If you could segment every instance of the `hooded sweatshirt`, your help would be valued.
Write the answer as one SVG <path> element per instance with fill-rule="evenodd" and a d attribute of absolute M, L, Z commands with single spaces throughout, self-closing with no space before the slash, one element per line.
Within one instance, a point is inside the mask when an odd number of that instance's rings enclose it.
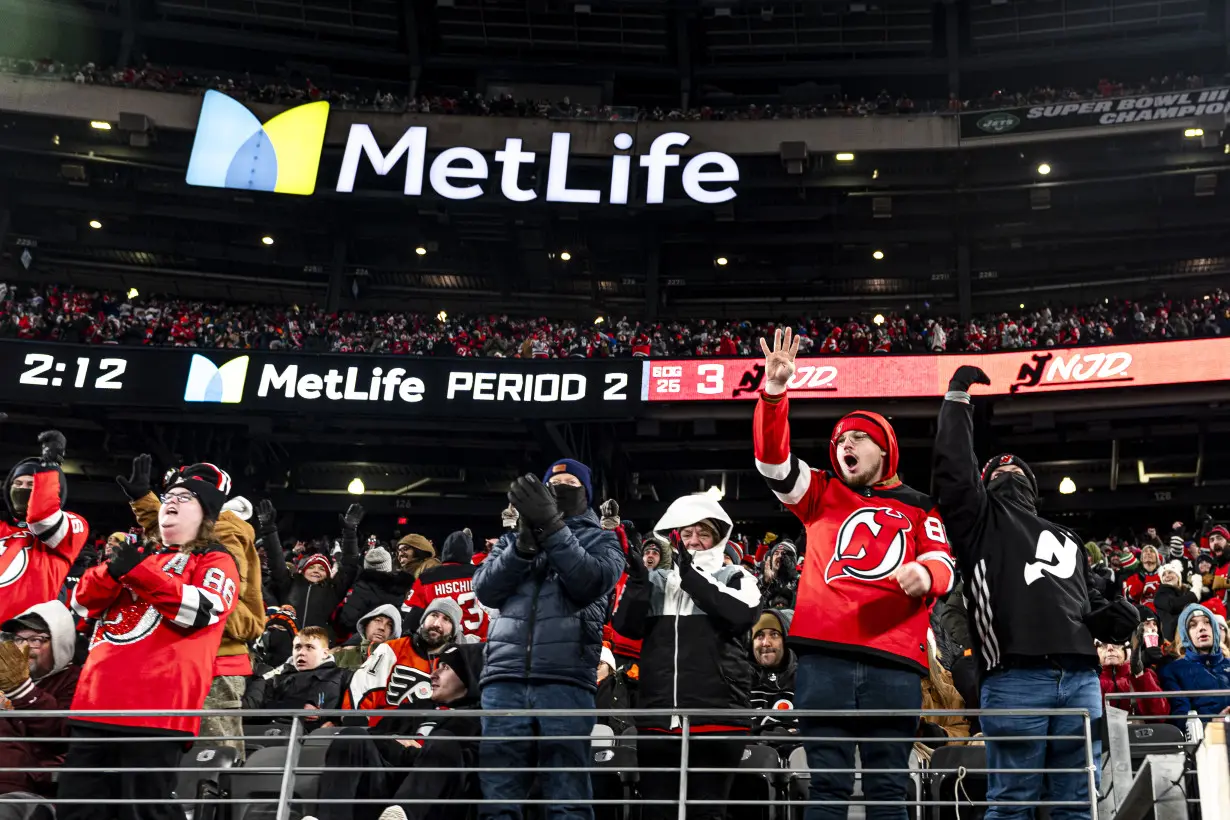
<path fill-rule="evenodd" d="M 481 642 L 486 640 L 489 622 L 488 613 L 478 601 L 473 590 L 473 578 L 477 568 L 472 562 L 474 551 L 472 536 L 465 531 L 455 531 L 445 539 L 441 552 L 441 564 L 424 570 L 418 577 L 402 605 L 408 633 L 415 630 L 428 606 L 438 597 L 448 597 L 456 601 L 463 614 L 460 630 L 463 634 L 476 636 Z"/>
<path fill-rule="evenodd" d="M 759 610 L 760 594 L 754 577 L 740 565 L 723 566 L 724 548 L 734 524 L 719 502 L 706 495 L 688 495 L 674 501 L 653 530 L 662 534 L 708 520 L 720 530 L 710 549 L 690 551 L 691 567 L 656 568 L 646 576 L 630 577 L 613 618 L 614 630 L 630 638 L 642 640 L 637 708 L 740 709 L 748 708 L 752 671 L 744 642 Z M 693 717 L 692 731 L 748 730 L 749 720 L 713 714 Z M 681 728 L 678 716 L 637 718 L 641 729 L 678 732 Z"/>
<path fill-rule="evenodd" d="M 400 637 L 402 633 L 402 615 L 396 607 L 390 604 L 382 604 L 367 613 L 358 620 L 356 633 L 360 640 L 358 644 L 345 646 L 334 653 L 335 662 L 339 668 L 348 669 L 356 669 L 362 666 L 370 655 L 375 646 L 367 640 L 365 632 L 367 624 L 376 617 L 381 616 L 388 617 L 393 623 L 393 630 L 388 640 L 394 640 Z"/>
<path fill-rule="evenodd" d="M 1161 671 L 1162 689 L 1169 692 L 1210 690 L 1230 690 L 1230 661 L 1224 657 L 1221 647 L 1222 627 L 1208 608 L 1198 604 L 1193 604 L 1186 607 L 1180 615 L 1178 633 L 1184 656 L 1171 662 Z M 1186 715 L 1193 711 L 1203 717 L 1213 716 L 1230 706 L 1230 693 L 1226 697 L 1169 695 L 1171 715 Z M 1192 643 L 1189 631 L 1189 619 L 1199 612 L 1209 618 L 1213 633 L 1213 645 L 1209 654 L 1202 654 Z"/>
<path fill-rule="evenodd" d="M 39 678 L 30 678 L 13 691 L 4 693 L 17 712 L 28 710 L 68 710 L 72 702 L 81 668 L 72 662 L 75 648 L 75 634 L 73 617 L 65 605 L 54 600 L 36 605 L 17 616 L 36 615 L 46 623 L 51 639 L 53 666 L 49 673 Z M 0 768 L 54 769 L 62 765 L 68 744 L 23 741 L 25 737 L 68 737 L 68 723 L 62 718 L 17 718 L 0 720 Z M 56 790 L 49 773 L 0 772 L 0 794 L 24 791 L 50 796 Z"/>
<path fill-rule="evenodd" d="M 400 606 L 414 583 L 414 576 L 402 570 L 383 571 L 366 567 L 360 570 L 356 579 L 337 611 L 333 624 L 340 635 L 362 634 L 362 619 L 373 610 L 384 605 Z"/>

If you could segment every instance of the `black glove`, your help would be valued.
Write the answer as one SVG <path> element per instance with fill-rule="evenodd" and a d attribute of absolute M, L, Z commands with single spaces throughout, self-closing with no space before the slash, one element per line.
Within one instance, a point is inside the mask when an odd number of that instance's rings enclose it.
<path fill-rule="evenodd" d="M 629 578 L 639 581 L 643 581 L 647 579 L 649 574 L 649 570 L 644 563 L 643 552 L 641 544 L 634 545 L 630 543 L 626 558 L 626 572 Z"/>
<path fill-rule="evenodd" d="M 339 516 L 343 530 L 355 531 L 365 515 L 365 510 L 360 504 L 354 503 L 349 506 L 345 514 Z"/>
<path fill-rule="evenodd" d="M 141 563 L 145 556 L 140 552 L 135 544 L 125 542 L 115 549 L 107 566 L 107 573 L 117 581 Z"/>
<path fill-rule="evenodd" d="M 528 524 L 530 530 L 539 541 L 564 527 L 564 517 L 559 510 L 555 496 L 551 490 L 532 474 L 528 474 L 513 482 L 508 493 L 508 501 L 518 512 L 522 521 Z"/>
<path fill-rule="evenodd" d="M 116 476 L 116 481 L 130 501 L 135 501 L 151 492 L 150 477 L 152 459 L 149 454 L 141 454 L 133 459 L 131 476 L 127 479 L 121 476 Z"/>
<path fill-rule="evenodd" d="M 682 577 L 691 572 L 693 568 L 693 561 L 690 552 L 687 548 L 681 545 L 673 548 L 674 564 L 678 569 Z"/>
<path fill-rule="evenodd" d="M 948 387 L 949 391 L 968 392 L 971 384 L 991 385 L 990 379 L 983 370 L 975 366 L 965 365 L 958 368 L 950 380 Z"/>
<path fill-rule="evenodd" d="M 522 518 L 517 532 L 516 551 L 519 556 L 526 560 L 531 560 L 537 555 L 540 550 L 540 546 L 523 518 Z"/>
<path fill-rule="evenodd" d="M 262 534 L 277 530 L 276 529 L 277 512 L 272 503 L 269 499 L 264 499 L 259 502 L 256 510 L 259 526 L 259 530 Z"/>
<path fill-rule="evenodd" d="M 48 430 L 40 433 L 37 440 L 41 447 L 40 461 L 44 466 L 59 465 L 63 462 L 66 448 L 66 437 L 58 430 Z"/>

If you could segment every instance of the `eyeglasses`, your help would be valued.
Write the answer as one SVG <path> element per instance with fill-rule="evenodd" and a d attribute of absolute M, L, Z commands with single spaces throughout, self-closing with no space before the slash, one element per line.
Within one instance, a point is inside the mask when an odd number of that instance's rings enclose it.
<path fill-rule="evenodd" d="M 188 493 L 169 493 L 161 496 L 160 500 L 164 504 L 179 504 L 188 503 L 196 500 L 194 496 Z"/>
<path fill-rule="evenodd" d="M 18 645 L 27 644 L 34 648 L 40 648 L 51 642 L 51 636 L 36 635 L 27 637 L 17 636 L 13 637 L 13 643 Z"/>

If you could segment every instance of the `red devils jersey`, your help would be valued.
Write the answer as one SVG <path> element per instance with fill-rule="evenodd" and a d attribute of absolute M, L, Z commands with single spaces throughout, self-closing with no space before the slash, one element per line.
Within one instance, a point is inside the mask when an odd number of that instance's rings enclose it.
<path fill-rule="evenodd" d="M 406 611 L 416 608 L 423 610 L 438 597 L 452 597 L 461 609 L 463 617 L 460 630 L 463 634 L 477 636 L 480 641 L 486 641 L 489 619 L 486 611 L 479 603 L 472 589 L 473 576 L 476 569 L 475 565 L 448 563 L 426 570 L 416 581 L 402 607 Z"/>
<path fill-rule="evenodd" d="M 1160 580 L 1157 573 L 1149 573 L 1142 569 L 1123 580 L 1123 593 L 1126 598 L 1134 603 L 1154 609 L 1154 599 L 1160 586 Z"/>
<path fill-rule="evenodd" d="M 240 580 L 235 561 L 222 545 L 213 545 L 198 553 L 163 552 L 149 556 L 117 582 L 102 564 L 87 571 L 73 591 L 72 608 L 78 616 L 98 619 L 91 637 L 89 654 L 80 678 L 71 709 L 201 709 L 209 690 L 227 616 L 233 611 Z M 159 730 L 170 733 L 197 735 L 200 718 L 139 716 L 135 717 L 83 717 L 78 720 Z"/>
<path fill-rule="evenodd" d="M 628 638 L 617 632 L 610 621 L 604 626 L 603 641 L 610 643 L 613 654 L 634 658 L 639 660 L 642 647 L 642 640 Z M 617 609 L 627 584 L 628 576 L 625 571 L 616 584 L 611 609 L 612 613 Z"/>
<path fill-rule="evenodd" d="M 801 574 L 788 642 L 797 646 L 825 647 L 878 656 L 927 675 L 926 635 L 929 624 L 930 598 L 909 598 L 892 576 L 901 565 L 919 561 L 931 574 L 930 599 L 946 594 L 953 585 L 954 567 L 942 522 L 931 499 L 894 479 L 869 488 L 852 488 L 825 471 L 813 469 L 790 451 L 787 396 L 762 396 L 757 403 L 754 432 L 756 465 L 776 495 L 806 526 L 807 558 Z"/>
<path fill-rule="evenodd" d="M 48 468 L 34 474 L 34 485 L 27 507 L 27 521 L 24 526 L 16 526 L 0 519 L 0 624 L 36 605 L 57 598 L 70 568 L 88 539 L 88 525 L 83 517 L 61 510 L 61 474 L 57 468 Z"/>

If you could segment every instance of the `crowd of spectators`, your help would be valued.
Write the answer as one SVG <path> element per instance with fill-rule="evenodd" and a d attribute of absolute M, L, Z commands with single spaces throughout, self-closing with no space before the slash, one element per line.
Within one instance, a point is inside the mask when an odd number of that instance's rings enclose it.
<path fill-rule="evenodd" d="M 519 99 L 508 94 L 486 95 L 470 89 L 412 95 L 374 83 L 344 87 L 334 82 L 315 82 L 310 78 L 259 78 L 247 73 L 211 73 L 161 66 L 143 60 L 141 65 L 123 68 L 101 67 L 94 63 L 71 65 L 51 59 L 0 58 L 0 73 L 45 77 L 86 84 L 200 95 L 213 88 L 242 101 L 288 105 L 324 100 L 339 108 L 399 113 L 599 120 L 712 121 L 809 119 L 836 116 L 869 116 L 959 113 L 965 111 L 1087 100 L 1204 87 L 1203 77 L 1183 72 L 1128 83 L 1102 78 L 1090 86 L 1036 86 L 1027 92 L 998 89 L 965 100 L 952 93 L 945 99 L 914 99 L 911 95 L 884 89 L 872 97 L 838 93 L 823 94 L 813 101 L 794 103 L 707 104 L 688 107 L 640 107 L 633 105 L 580 105 L 568 99 Z"/>
<path fill-rule="evenodd" d="M 791 326 L 800 337 L 800 352 L 807 355 L 989 351 L 1027 349 L 1218 336 L 1230 333 L 1230 293 L 1219 289 L 1196 298 L 1105 299 L 1100 303 L 1071 307 L 1048 306 L 979 317 L 967 323 L 950 316 L 909 313 L 846 317 L 809 316 L 765 323 L 732 319 L 646 320 L 614 315 L 592 323 L 546 318 L 518 318 L 505 315 L 462 315 L 343 311 L 331 314 L 316 306 L 271 307 L 210 302 L 152 295 L 129 298 L 125 294 L 45 286 L 37 289 L 0 285 L 0 337 L 81 343 L 412 355 L 553 358 L 744 356 L 757 353 L 756 341 L 777 326 Z"/>

